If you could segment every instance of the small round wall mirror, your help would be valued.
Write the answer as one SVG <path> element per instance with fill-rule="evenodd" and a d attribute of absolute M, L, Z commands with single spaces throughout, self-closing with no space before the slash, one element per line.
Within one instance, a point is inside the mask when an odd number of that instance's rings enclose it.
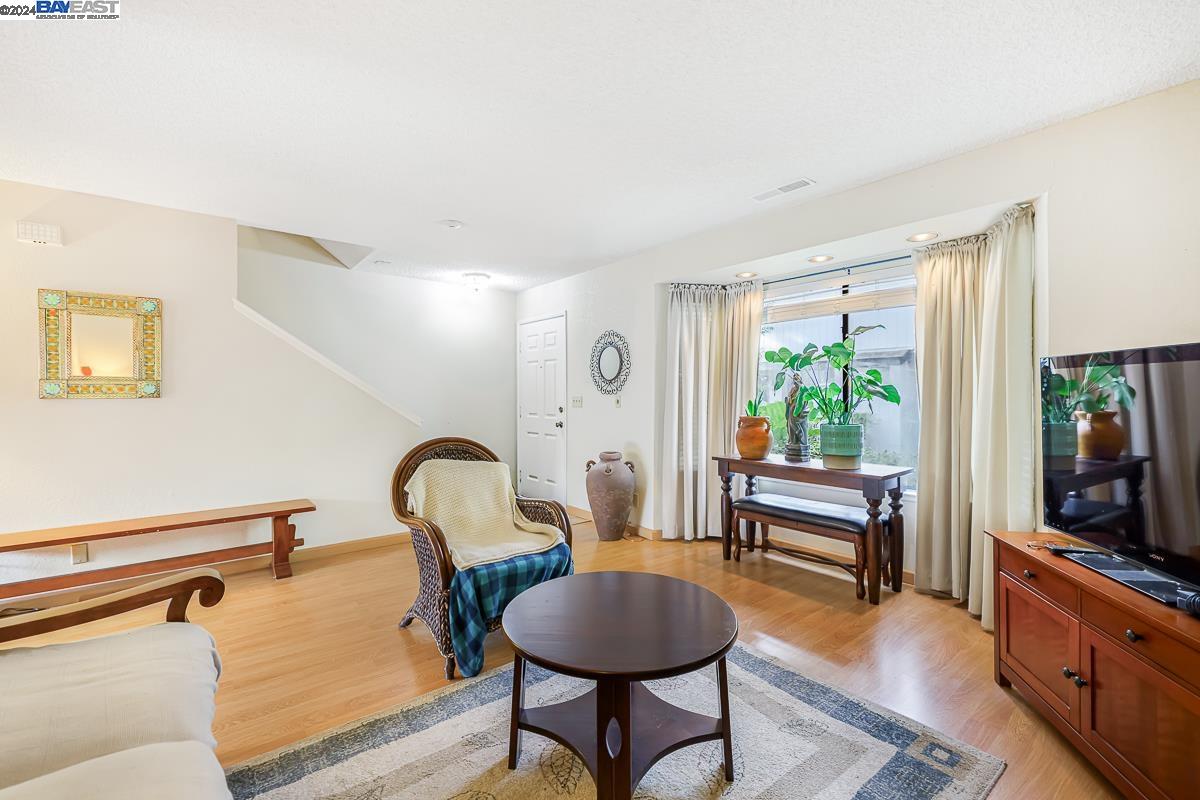
<path fill-rule="evenodd" d="M 629 348 L 624 336 L 614 331 L 610 330 L 604 332 L 596 341 L 591 354 L 591 373 L 594 384 L 601 393 L 610 395 L 620 393 L 628 377 L 630 366 Z"/>
<path fill-rule="evenodd" d="M 609 345 L 601 351 L 599 359 L 599 369 L 601 377 L 606 381 L 611 381 L 615 380 L 620 371 L 622 361 L 620 353 L 615 346 Z"/>

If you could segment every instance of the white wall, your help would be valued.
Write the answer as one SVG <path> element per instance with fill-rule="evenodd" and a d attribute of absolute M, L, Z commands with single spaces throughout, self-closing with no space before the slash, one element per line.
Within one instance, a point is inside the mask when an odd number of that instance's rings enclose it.
<path fill-rule="evenodd" d="M 515 378 L 514 293 L 486 289 L 476 292 L 465 286 L 346 269 L 309 238 L 241 226 L 238 230 L 238 299 L 375 390 L 384 401 L 421 422 L 422 438 L 455 435 L 481 440 L 511 465 L 515 462 L 516 397 Z"/>
<path fill-rule="evenodd" d="M 567 315 L 568 397 L 583 396 L 583 408 L 567 407 L 567 504 L 587 509 L 585 463 L 604 450 L 618 450 L 635 465 L 637 503 L 630 521 L 653 528 L 654 493 L 653 450 L 650 444 L 660 413 L 654 405 L 657 354 L 651 351 L 655 321 L 661 310 L 652 283 L 629 285 L 608 280 L 604 271 L 596 270 L 521 293 L 516 317 L 520 321 L 565 311 Z M 617 397 L 600 394 L 592 382 L 590 372 L 590 351 L 599 335 L 610 328 L 629 338 L 631 371 L 617 407 Z"/>
<path fill-rule="evenodd" d="M 0 355 L 0 532 L 303 497 L 313 498 L 319 510 L 293 519 L 309 546 L 396 532 L 388 498 L 391 472 L 401 456 L 428 433 L 235 311 L 238 245 L 234 221 L 14 183 L 0 182 Z M 41 287 L 162 297 L 164 306 L 163 397 L 155 400 L 38 400 L 36 290 Z M 266 540 L 265 525 L 252 523 L 94 543 L 88 569 L 182 553 Z M 0 555 L 0 582 L 70 571 L 66 549 Z M 381 360 L 421 347 L 455 357 L 464 347 L 398 333 L 389 342 L 365 338 L 362 347 Z M 19 218 L 62 224 L 66 246 L 59 248 L 17 244 L 12 233 Z M 495 386 L 485 386 L 481 402 L 498 405 L 497 418 L 509 417 L 489 440 L 511 439 L 513 385 L 511 362 Z M 460 388 L 442 373 L 418 372 L 408 376 L 413 392 L 445 394 Z M 478 344 L 486 353 L 494 340 L 504 340 L 496 355 L 512 350 L 512 317 L 500 304 L 501 331 L 477 332 Z"/>
<path fill-rule="evenodd" d="M 535 316 L 565 306 L 578 312 L 568 318 L 570 347 L 569 394 L 586 394 L 588 402 L 569 416 L 570 456 L 575 463 L 603 441 L 639 451 L 647 469 L 654 470 L 659 432 L 650 411 L 662 405 L 657 371 L 661 360 L 661 282 L 693 278 L 715 269 L 1008 200 L 1037 198 L 1046 238 L 1037 243 L 1046 260 L 1038 297 L 1045 301 L 1041 347 L 1056 353 L 1200 340 L 1200 317 L 1195 312 L 1195 298 L 1200 295 L 1200 226 L 1196 221 L 1196 187 L 1200 185 L 1200 82 L 1192 82 L 852 190 L 748 218 L 640 253 L 596 270 L 525 291 L 518 297 L 518 317 Z M 633 372 L 620 412 L 605 406 L 590 387 L 586 365 L 589 339 L 606 326 L 618 329 L 631 341 Z M 569 502 L 586 505 L 581 479 L 568 483 Z M 643 524 L 660 519 L 656 509 L 641 508 Z"/>

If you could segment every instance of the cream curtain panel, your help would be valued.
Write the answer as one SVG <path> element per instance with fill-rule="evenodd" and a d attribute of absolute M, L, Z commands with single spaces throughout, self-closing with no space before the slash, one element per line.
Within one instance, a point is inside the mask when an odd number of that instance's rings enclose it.
<path fill-rule="evenodd" d="M 719 482 L 711 456 L 732 451 L 739 410 L 755 392 L 763 298 L 761 282 L 748 282 L 728 286 L 671 284 L 668 295 L 667 336 L 662 453 L 663 538 L 689 540 L 720 535 Z"/>
<path fill-rule="evenodd" d="M 988 631 L 993 628 L 992 549 L 984 530 L 1033 530 L 1035 525 L 1037 408 L 1033 336 L 1033 208 L 1013 207 L 986 234 L 952 241 L 919 250 L 915 266 L 918 289 L 916 310 L 918 374 L 921 407 L 920 472 L 922 476 L 917 524 L 915 580 L 918 589 L 944 593 L 964 601 Z"/>

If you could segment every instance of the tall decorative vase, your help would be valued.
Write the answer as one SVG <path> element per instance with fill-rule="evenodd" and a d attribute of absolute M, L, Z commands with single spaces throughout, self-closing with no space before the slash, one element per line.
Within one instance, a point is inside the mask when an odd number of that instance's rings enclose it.
<path fill-rule="evenodd" d="M 1099 411 L 1088 413 L 1077 411 L 1078 455 L 1084 459 L 1115 460 L 1119 458 L 1125 446 L 1126 441 L 1125 430 L 1116 422 L 1117 411 Z"/>
<path fill-rule="evenodd" d="M 794 389 L 785 399 L 785 405 L 787 440 L 785 448 L 785 461 L 797 463 L 805 463 L 811 460 L 811 455 L 808 437 L 809 407 L 806 401 L 801 401 L 798 414 L 796 408 L 798 392 Z"/>
<path fill-rule="evenodd" d="M 764 459 L 770 451 L 773 443 L 773 436 L 771 431 L 769 418 L 760 416 L 740 416 L 738 422 L 738 426 L 735 436 L 735 443 L 738 451 L 742 458 L 749 459 Z"/>
<path fill-rule="evenodd" d="M 603 541 L 615 541 L 623 538 L 632 508 L 635 488 L 634 465 L 629 461 L 622 462 L 622 453 L 617 451 L 606 451 L 599 454 L 600 461 L 588 460 L 586 467 L 586 487 L 591 511 L 599 539 Z"/>
<path fill-rule="evenodd" d="M 823 466 L 832 469 L 856 470 L 860 468 L 863 448 L 863 428 L 862 424 L 837 425 L 825 423 L 820 426 L 820 437 Z"/>

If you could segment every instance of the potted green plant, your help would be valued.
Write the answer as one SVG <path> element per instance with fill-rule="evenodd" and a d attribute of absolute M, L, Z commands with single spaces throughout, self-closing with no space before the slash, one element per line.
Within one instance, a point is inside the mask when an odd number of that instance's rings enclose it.
<path fill-rule="evenodd" d="M 747 459 L 764 459 L 770 451 L 773 441 L 769 418 L 760 414 L 763 395 L 761 391 L 755 398 L 747 402 L 745 415 L 739 417 L 737 430 L 735 436 L 735 443 L 740 455 Z"/>
<path fill-rule="evenodd" d="M 1078 439 L 1073 404 L 1068 401 L 1067 379 L 1044 366 L 1041 378 L 1042 434 L 1043 455 L 1047 468 L 1053 470 L 1072 469 L 1078 450 Z"/>
<path fill-rule="evenodd" d="M 823 465 L 833 469 L 859 469 L 863 447 L 863 425 L 852 420 L 865 402 L 868 412 L 873 412 L 873 400 L 897 404 L 901 402 L 900 394 L 894 385 L 884 383 L 881 372 L 876 369 L 861 370 L 855 365 L 857 337 L 883 325 L 858 326 L 841 341 L 819 347 L 811 342 L 800 353 L 790 354 L 784 362 L 795 380 L 802 381 L 797 395 L 796 414 L 811 413 L 820 423 L 819 433 Z M 811 403 L 812 412 L 803 411 Z"/>
<path fill-rule="evenodd" d="M 1051 468 L 1070 468 L 1065 459 L 1070 431 L 1073 427 L 1077 454 L 1083 458 L 1111 460 L 1119 458 L 1126 441 L 1125 432 L 1115 419 L 1118 412 L 1110 404 L 1123 408 L 1132 408 L 1136 398 L 1136 390 L 1129 385 L 1118 364 L 1105 364 L 1096 356 L 1090 356 L 1079 380 L 1046 370 L 1042 377 L 1043 446 L 1046 455 L 1052 458 Z M 1062 467 L 1054 466 L 1061 461 Z"/>

